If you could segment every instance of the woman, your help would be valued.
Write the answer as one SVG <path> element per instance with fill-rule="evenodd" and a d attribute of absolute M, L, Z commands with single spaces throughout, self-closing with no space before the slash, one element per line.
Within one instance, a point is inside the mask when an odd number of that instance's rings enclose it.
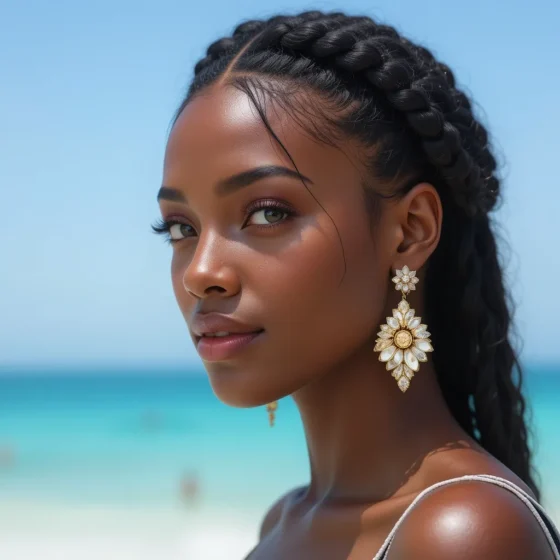
<path fill-rule="evenodd" d="M 519 362 L 510 340 L 510 311 L 489 214 L 498 201 L 500 184 L 486 129 L 477 121 L 467 97 L 456 87 L 453 73 L 424 49 L 370 18 L 314 11 L 240 24 L 231 36 L 213 43 L 195 69 L 194 80 L 175 117 L 165 153 L 163 186 L 158 195 L 163 220 L 152 227 L 173 244 L 172 279 L 175 295 L 217 397 L 232 407 L 267 405 L 272 420 L 278 399 L 291 394 L 299 408 L 308 442 L 311 482 L 282 496 L 265 515 L 251 560 L 298 559 L 498 559 L 560 559 L 560 542 L 553 524 L 537 503 L 540 491 L 533 477 Z"/>

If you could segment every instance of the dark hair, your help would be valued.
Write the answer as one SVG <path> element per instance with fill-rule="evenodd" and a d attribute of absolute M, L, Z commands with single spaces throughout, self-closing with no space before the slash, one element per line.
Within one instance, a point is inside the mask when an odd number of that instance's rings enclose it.
<path fill-rule="evenodd" d="M 432 183 L 441 197 L 444 213 L 440 242 L 427 263 L 425 289 L 425 315 L 434 339 L 444 341 L 433 355 L 435 371 L 446 402 L 462 428 L 529 485 L 539 499 L 541 495 L 534 476 L 525 415 L 528 411 L 522 392 L 522 369 L 511 341 L 512 300 L 504 285 L 496 240 L 488 213 L 497 205 L 500 182 L 496 175 L 497 162 L 491 151 L 487 131 L 475 117 L 470 100 L 455 84 L 455 79 L 449 67 L 437 61 L 428 50 L 405 39 L 392 27 L 380 24 L 369 17 L 351 17 L 343 13 L 309 11 L 293 16 L 277 16 L 265 21 L 247 21 L 237 26 L 231 37 L 223 38 L 209 45 L 206 56 L 195 65 L 193 81 L 173 120 L 173 125 L 189 101 L 227 72 L 226 83 L 247 93 L 267 127 L 298 168 L 270 126 L 262 102 L 268 100 L 290 109 L 291 115 L 317 139 L 335 146 L 338 139 L 356 139 L 364 149 L 364 163 L 368 177 L 364 179 L 365 202 L 369 210 L 377 209 L 376 198 L 386 196 L 379 185 L 390 188 L 393 196 L 401 196 L 421 180 Z M 311 102 L 299 94 L 316 93 Z M 376 190 L 369 185 L 375 178 Z"/>

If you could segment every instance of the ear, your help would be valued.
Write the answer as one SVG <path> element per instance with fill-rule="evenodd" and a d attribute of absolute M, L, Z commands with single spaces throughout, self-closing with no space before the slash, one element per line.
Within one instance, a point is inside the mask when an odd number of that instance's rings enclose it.
<path fill-rule="evenodd" d="M 412 270 L 418 270 L 424 265 L 437 246 L 441 235 L 442 219 L 442 209 L 441 200 L 434 186 L 429 183 L 420 183 L 415 186 L 398 202 L 396 210 L 396 218 L 399 222 L 401 242 L 398 247 L 393 264 L 393 268 L 402 268 L 405 264 Z"/>

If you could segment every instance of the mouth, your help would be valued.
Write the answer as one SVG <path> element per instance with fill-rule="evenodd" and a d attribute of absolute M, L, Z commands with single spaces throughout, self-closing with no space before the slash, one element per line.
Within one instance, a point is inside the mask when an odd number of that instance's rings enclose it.
<path fill-rule="evenodd" d="M 220 361 L 232 358 L 240 351 L 250 344 L 261 338 L 261 336 L 264 332 L 264 329 L 259 329 L 254 331 L 241 333 L 224 331 L 210 332 L 195 337 L 196 343 L 196 349 L 203 360 L 211 362 Z"/>

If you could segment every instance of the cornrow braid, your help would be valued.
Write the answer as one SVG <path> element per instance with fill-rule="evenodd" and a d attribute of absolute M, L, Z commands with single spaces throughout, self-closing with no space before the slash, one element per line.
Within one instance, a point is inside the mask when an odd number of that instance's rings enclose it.
<path fill-rule="evenodd" d="M 491 209 L 495 202 L 497 191 L 497 181 L 492 174 L 496 167 L 495 159 L 488 153 L 484 161 L 485 165 L 482 169 L 461 143 L 461 135 L 454 123 L 470 127 L 474 120 L 471 115 L 457 109 L 465 109 L 458 104 L 459 97 L 451 94 L 450 73 L 444 72 L 424 48 L 421 61 L 427 69 L 420 75 L 417 54 L 408 41 L 401 40 L 396 31 L 384 26 L 381 33 L 376 33 L 377 28 L 369 18 L 357 23 L 352 21 L 347 25 L 344 19 L 320 19 L 302 23 L 299 17 L 286 19 L 266 28 L 251 46 L 259 50 L 269 50 L 273 48 L 287 49 L 315 59 L 328 59 L 337 68 L 353 74 L 361 72 L 377 90 L 384 92 L 390 104 L 405 116 L 410 126 L 419 136 L 428 159 L 440 172 L 468 213 L 473 216 L 478 212 L 485 213 Z"/>
<path fill-rule="evenodd" d="M 446 341 L 433 356 L 434 368 L 447 405 L 463 429 L 527 483 L 539 498 L 540 492 L 533 475 L 524 397 L 522 393 L 522 371 L 511 340 L 511 298 L 504 285 L 495 234 L 488 214 L 497 204 L 500 185 L 487 131 L 475 116 L 468 96 L 458 88 L 450 67 L 436 60 L 429 50 L 404 38 L 393 27 L 375 22 L 371 17 L 309 11 L 294 15 L 280 15 L 267 20 L 246 21 L 237 26 L 231 36 L 212 43 L 195 67 L 194 78 L 174 117 L 173 125 L 191 99 L 226 73 L 226 83 L 244 91 L 255 105 L 266 127 L 288 153 L 274 132 L 255 92 L 262 91 L 297 117 L 301 101 L 294 93 L 304 89 L 315 95 L 311 109 L 313 118 L 300 123 L 321 141 L 330 142 L 340 134 L 358 141 L 364 148 L 366 169 L 375 180 L 364 184 L 368 210 L 375 210 L 377 198 L 387 196 L 371 185 L 390 185 L 393 197 L 402 195 L 422 180 L 431 182 L 440 195 L 445 214 L 439 244 L 427 263 L 425 286 L 425 315 L 434 339 Z"/>

